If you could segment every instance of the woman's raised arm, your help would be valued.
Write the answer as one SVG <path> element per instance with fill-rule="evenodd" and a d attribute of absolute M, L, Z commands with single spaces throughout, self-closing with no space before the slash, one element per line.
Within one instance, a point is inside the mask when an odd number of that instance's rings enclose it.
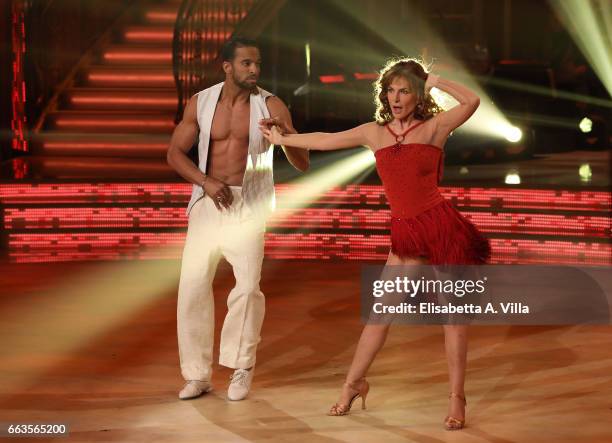
<path fill-rule="evenodd" d="M 456 82 L 442 78 L 434 74 L 429 74 L 425 86 L 426 94 L 433 86 L 449 94 L 459 102 L 459 105 L 440 113 L 433 118 L 436 120 L 438 130 L 443 131 L 447 135 L 468 120 L 478 107 L 480 102 L 478 95 L 468 88 Z"/>
<path fill-rule="evenodd" d="M 281 135 L 275 125 L 268 128 L 260 124 L 260 128 L 264 136 L 272 143 L 278 145 L 287 145 L 300 148 L 314 150 L 335 150 L 356 147 L 362 145 L 371 146 L 371 140 L 370 134 L 372 125 L 376 125 L 373 121 L 345 131 L 334 133 L 329 133 L 319 132 L 299 134 L 291 134 Z"/>

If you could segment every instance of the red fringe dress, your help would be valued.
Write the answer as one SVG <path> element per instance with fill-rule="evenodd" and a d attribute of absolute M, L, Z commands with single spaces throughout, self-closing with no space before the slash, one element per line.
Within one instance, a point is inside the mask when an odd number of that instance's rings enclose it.
<path fill-rule="evenodd" d="M 453 264 L 463 265 L 482 264 L 488 262 L 491 252 L 489 242 L 474 225 L 459 213 L 441 194 L 438 188 L 443 169 L 443 150 L 433 145 L 417 143 L 402 144 L 405 134 L 424 122 L 421 122 L 399 136 L 390 131 L 399 140 L 397 144 L 382 148 L 375 152 L 377 171 L 383 183 L 387 199 L 391 208 L 391 252 L 402 258 L 426 256 L 432 265 Z"/>

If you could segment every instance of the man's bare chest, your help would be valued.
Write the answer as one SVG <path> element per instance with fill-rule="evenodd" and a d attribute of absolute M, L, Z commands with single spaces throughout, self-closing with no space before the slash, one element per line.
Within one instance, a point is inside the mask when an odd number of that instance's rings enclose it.
<path fill-rule="evenodd" d="M 248 142 L 249 137 L 250 117 L 250 110 L 248 104 L 238 106 L 230 107 L 218 103 L 213 119 L 211 129 L 211 141 L 220 141 L 232 139 L 235 140 L 245 140 Z"/>

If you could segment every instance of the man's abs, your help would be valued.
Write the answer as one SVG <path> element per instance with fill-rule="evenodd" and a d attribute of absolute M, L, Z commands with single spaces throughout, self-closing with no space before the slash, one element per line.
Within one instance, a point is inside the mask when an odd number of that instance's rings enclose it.
<path fill-rule="evenodd" d="M 208 164 L 208 175 L 209 175 L 229 185 L 241 186 L 246 166 L 248 151 L 248 140 L 244 141 L 230 139 L 226 140 L 210 141 Z"/>
<path fill-rule="evenodd" d="M 248 154 L 250 114 L 249 103 L 236 104 L 232 107 L 225 103 L 219 102 L 216 108 L 212 124 L 207 172 L 211 176 L 229 185 L 240 186 L 243 180 Z"/>

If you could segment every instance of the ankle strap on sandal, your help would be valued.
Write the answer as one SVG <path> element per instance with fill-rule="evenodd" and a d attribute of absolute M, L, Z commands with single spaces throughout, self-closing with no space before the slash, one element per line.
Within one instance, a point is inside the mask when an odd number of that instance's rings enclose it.
<path fill-rule="evenodd" d="M 449 397 L 449 399 L 453 397 L 459 398 L 459 399 L 463 400 L 466 405 L 467 403 L 465 396 L 463 395 L 458 394 L 454 392 L 450 392 Z"/>
<path fill-rule="evenodd" d="M 362 377 L 358 379 L 351 382 L 347 381 L 344 382 L 344 384 L 354 390 L 360 390 L 355 386 L 359 385 L 365 381 L 365 377 Z"/>

